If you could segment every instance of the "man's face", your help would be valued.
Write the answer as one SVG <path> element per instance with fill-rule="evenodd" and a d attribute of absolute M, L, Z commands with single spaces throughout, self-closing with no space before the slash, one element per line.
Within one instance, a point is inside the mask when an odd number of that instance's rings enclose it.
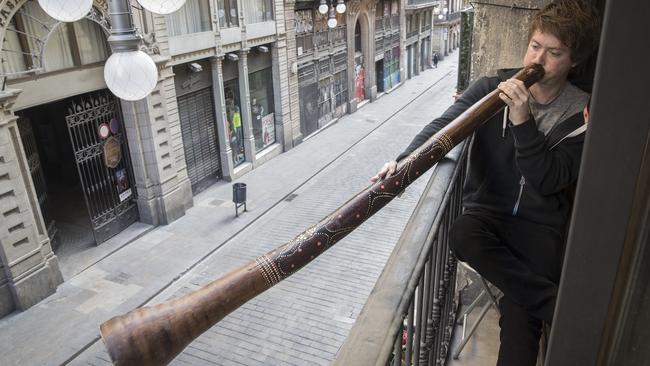
<path fill-rule="evenodd" d="M 536 63 L 542 65 L 545 71 L 545 77 L 539 82 L 542 84 L 552 84 L 564 82 L 570 70 L 576 64 L 571 61 L 571 50 L 566 46 L 557 38 L 553 35 L 535 30 L 531 38 L 524 58 L 524 66 Z"/>

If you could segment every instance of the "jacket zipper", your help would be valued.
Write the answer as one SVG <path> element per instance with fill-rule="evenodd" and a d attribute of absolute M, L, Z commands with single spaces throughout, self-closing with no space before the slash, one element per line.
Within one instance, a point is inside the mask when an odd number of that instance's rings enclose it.
<path fill-rule="evenodd" d="M 518 210 L 522 196 L 525 183 L 525 179 L 522 175 L 519 183 L 520 185 L 520 187 L 519 194 L 513 209 L 512 215 L 515 216 L 517 215 Z"/>

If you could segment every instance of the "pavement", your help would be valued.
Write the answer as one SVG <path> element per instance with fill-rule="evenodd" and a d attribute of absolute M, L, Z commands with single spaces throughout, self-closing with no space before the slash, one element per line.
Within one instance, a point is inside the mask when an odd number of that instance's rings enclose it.
<path fill-rule="evenodd" d="M 278 156 L 234 182 L 219 182 L 194 197 L 194 206 L 183 217 L 168 225 L 153 228 L 141 227 L 122 241 L 116 240 L 86 267 L 77 267 L 55 293 L 26 311 L 14 313 L 0 320 L 0 358 L 2 365 L 107 365 L 110 361 L 99 335 L 99 325 L 112 317 L 144 305 L 157 303 L 195 290 L 284 243 L 319 221 L 369 184 L 369 179 L 384 162 L 397 156 L 419 130 L 452 103 L 457 77 L 457 54 L 453 53 L 433 69 L 427 70 L 353 113 L 345 116 L 291 150 Z M 171 364 L 178 365 L 326 365 L 331 363 L 355 321 L 395 245 L 425 185 L 429 172 L 402 195 L 344 239 L 297 273 L 243 305 L 190 344 Z M 237 182 L 247 183 L 248 211 L 235 218 L 231 184 Z"/>

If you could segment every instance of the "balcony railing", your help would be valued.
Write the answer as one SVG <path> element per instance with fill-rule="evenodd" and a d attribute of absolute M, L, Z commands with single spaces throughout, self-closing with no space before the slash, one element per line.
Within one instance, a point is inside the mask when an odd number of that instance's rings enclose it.
<path fill-rule="evenodd" d="M 304 33 L 300 34 L 296 34 L 296 50 L 300 50 L 299 49 L 301 46 L 302 48 L 303 55 L 305 53 L 309 53 L 314 50 L 313 49 L 313 37 L 312 33 Z"/>
<path fill-rule="evenodd" d="M 467 152 L 467 142 L 448 153 L 446 158 L 437 165 L 418 204 L 393 252 L 335 361 L 335 366 L 354 365 L 444 365 L 448 356 L 457 307 L 455 283 L 456 261 L 450 251 L 448 244 L 450 226 L 461 211 L 461 199 Z"/>
<path fill-rule="evenodd" d="M 331 43 L 336 44 L 341 42 L 345 42 L 347 41 L 346 36 L 346 27 L 344 26 L 340 26 L 329 30 L 329 38 Z"/>
<path fill-rule="evenodd" d="M 391 28 L 399 30 L 399 15 L 392 15 L 391 18 Z"/>
<path fill-rule="evenodd" d="M 451 13 L 446 16 L 447 17 L 441 20 L 436 19 L 435 22 L 436 23 L 446 23 L 450 22 L 459 21 L 461 16 L 461 12 L 459 11 L 457 12 Z"/>
<path fill-rule="evenodd" d="M 314 32 L 314 43 L 315 47 L 319 48 L 321 47 L 325 47 L 329 45 L 329 38 L 328 33 L 330 32 L 326 29 L 321 31 Z"/>
<path fill-rule="evenodd" d="M 332 29 L 328 29 L 320 31 L 298 34 L 296 36 L 296 49 L 302 46 L 302 54 L 297 55 L 299 56 L 308 55 L 312 53 L 315 48 L 324 48 L 329 47 L 330 44 L 334 45 L 346 42 L 346 31 L 345 26 L 340 26 Z"/>

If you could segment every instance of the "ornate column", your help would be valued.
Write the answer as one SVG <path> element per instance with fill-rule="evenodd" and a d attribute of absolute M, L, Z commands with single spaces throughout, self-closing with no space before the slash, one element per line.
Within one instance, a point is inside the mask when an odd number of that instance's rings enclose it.
<path fill-rule="evenodd" d="M 239 51 L 239 60 L 238 65 L 241 108 L 242 126 L 244 134 L 244 145 L 246 160 L 251 163 L 255 163 L 255 145 L 254 136 L 252 132 L 252 120 L 250 102 L 250 91 L 248 75 L 248 53 L 250 52 L 250 48 L 246 48 Z"/>
<path fill-rule="evenodd" d="M 276 140 L 283 145 L 283 151 L 287 151 L 293 147 L 292 128 L 290 97 L 291 93 L 289 83 L 290 77 L 288 67 L 289 63 L 287 62 L 288 56 L 287 37 L 281 36 L 272 48 L 272 62 L 273 84 L 274 95 Z M 294 47 L 291 51 L 295 56 L 295 40 Z"/>
<path fill-rule="evenodd" d="M 367 38 L 368 52 L 367 58 L 368 60 L 368 74 L 367 76 L 369 80 L 367 91 L 370 101 L 373 102 L 377 99 L 376 71 L 375 54 L 376 45 L 375 42 L 375 22 L 376 2 L 372 0 L 368 3 L 367 21 L 368 20 Z"/>
<path fill-rule="evenodd" d="M 132 161 L 140 220 L 154 225 L 167 224 L 181 217 L 193 204 L 191 185 L 187 175 L 178 112 L 170 113 L 171 110 L 177 111 L 177 103 L 172 68 L 165 66 L 166 57 L 153 56 L 159 67 L 159 80 L 157 85 L 149 96 L 136 102 L 121 101 L 122 109 Z"/>
<path fill-rule="evenodd" d="M 213 86 L 215 113 L 217 124 L 217 132 L 219 144 L 219 152 L 223 178 L 228 181 L 232 181 L 234 168 L 233 155 L 230 143 L 230 137 L 226 112 L 224 91 L 223 68 L 223 56 L 210 57 Z"/>
<path fill-rule="evenodd" d="M 28 163 L 25 156 L 16 121 L 17 117 L 13 113 L 13 106 L 20 92 L 15 90 L 0 91 L 0 302 L 0 317 L 16 309 L 23 310 L 28 308 L 55 292 L 58 285 L 63 282 L 57 258 L 52 251 L 33 183 Z"/>
<path fill-rule="evenodd" d="M 414 75 L 419 75 L 421 66 L 421 56 L 422 52 L 421 49 L 422 40 L 421 42 L 422 21 L 422 17 L 423 13 L 419 11 L 416 11 L 417 23 L 417 27 L 418 33 L 417 40 L 414 44 L 414 50 L 415 48 L 414 56 L 416 68 L 415 66 L 414 71 Z"/>

